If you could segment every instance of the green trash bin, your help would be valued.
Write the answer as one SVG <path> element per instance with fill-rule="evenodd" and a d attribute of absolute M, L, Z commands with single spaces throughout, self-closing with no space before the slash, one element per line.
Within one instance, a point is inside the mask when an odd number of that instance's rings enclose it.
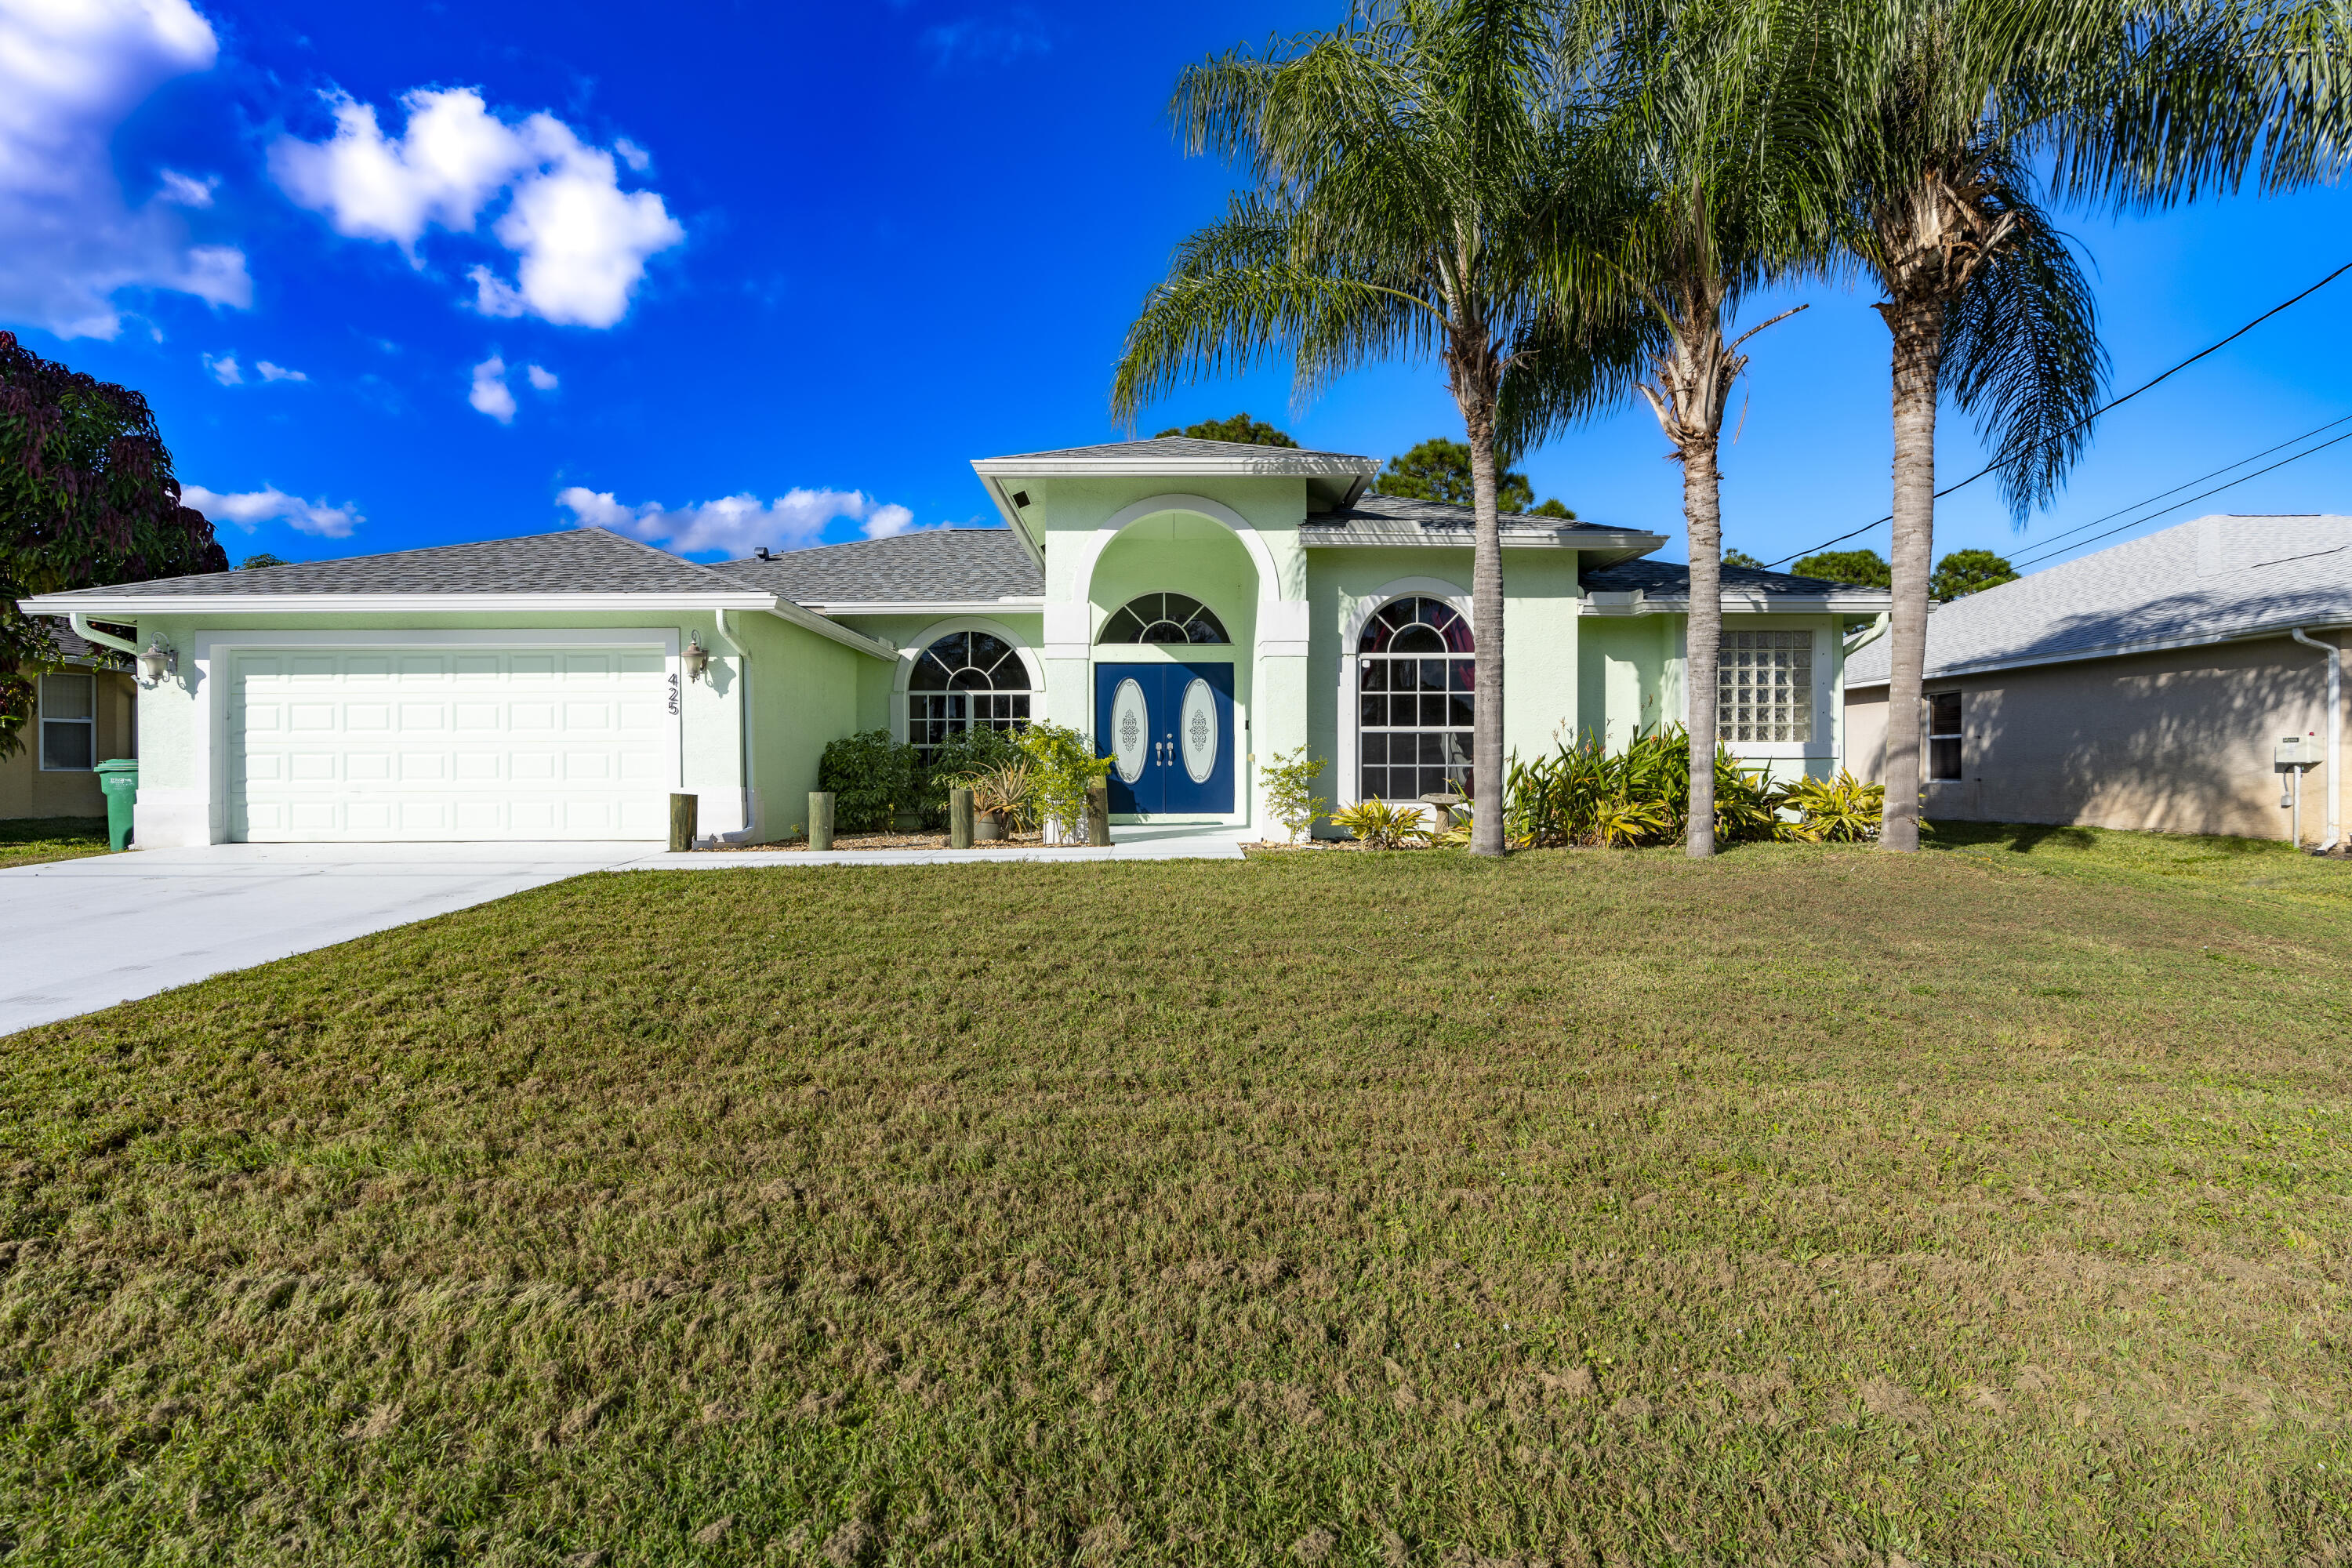
<path fill-rule="evenodd" d="M 124 850 L 131 836 L 138 780 L 138 762 L 134 759 L 114 759 L 97 763 L 96 770 L 107 803 L 110 837 L 112 850 L 118 852 Z"/>

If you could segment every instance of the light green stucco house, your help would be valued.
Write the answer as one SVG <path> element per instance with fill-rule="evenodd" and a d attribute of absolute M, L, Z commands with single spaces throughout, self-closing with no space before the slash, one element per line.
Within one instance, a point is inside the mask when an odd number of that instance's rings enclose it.
<path fill-rule="evenodd" d="M 141 690 L 138 842 L 660 838 L 672 791 L 697 794 L 704 831 L 756 842 L 798 826 L 829 740 L 878 728 L 927 745 L 964 724 L 1045 718 L 1087 731 L 1114 761 L 1114 819 L 1260 827 L 1257 763 L 1299 746 L 1333 763 L 1325 783 L 1335 801 L 1416 798 L 1465 774 L 1472 715 L 1471 521 L 1462 508 L 1366 494 L 1376 462 L 1341 454 L 1166 438 L 986 459 L 973 465 L 1007 529 L 935 531 L 699 565 L 595 529 L 74 592 L 25 601 L 27 612 L 70 616 L 78 631 L 168 653 L 171 668 Z M 1544 518 L 1505 519 L 1507 748 L 1531 756 L 1587 731 L 1616 743 L 1684 714 L 1685 569 L 1648 560 L 1663 535 Z M 1840 758 L 1845 639 L 1887 610 L 1884 592 L 1735 568 L 1725 573 L 1724 736 L 1733 751 L 1781 774 L 1830 772 Z"/>

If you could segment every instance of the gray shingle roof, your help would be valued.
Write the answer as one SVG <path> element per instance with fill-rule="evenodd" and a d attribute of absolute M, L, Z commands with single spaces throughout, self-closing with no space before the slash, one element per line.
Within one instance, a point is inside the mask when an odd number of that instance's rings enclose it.
<path fill-rule="evenodd" d="M 1366 493 L 1346 507 L 1310 512 L 1303 526 L 1325 537 L 1380 542 L 1399 538 L 1421 539 L 1433 534 L 1469 534 L 1475 528 L 1475 514 L 1471 509 L 1433 500 Z M 1574 536 L 1579 533 L 1616 535 L 1641 532 L 1570 520 L 1506 513 L 1497 521 L 1505 533 Z"/>
<path fill-rule="evenodd" d="M 982 460 L 992 465 L 1037 461 L 1151 461 L 1172 459 L 1192 461 L 1222 459 L 1262 463 L 1272 471 L 1281 471 L 1286 467 L 1311 463 L 1319 468 L 1336 462 L 1372 465 L 1376 460 L 1365 456 L 1294 447 L 1281 447 L 1181 437 L 1166 437 L 1154 439 L 1111 443 L 1004 456 Z"/>
<path fill-rule="evenodd" d="M 1008 597 L 1042 597 L 1043 574 L 1033 557 L 1009 529 L 940 529 L 782 552 L 764 561 L 754 558 L 723 563 L 714 569 L 748 587 L 776 593 L 803 605 L 891 602 L 912 603 L 994 602 Z"/>
<path fill-rule="evenodd" d="M 1640 592 L 1657 597 L 1688 597 L 1690 568 L 1685 563 L 1636 559 L 1580 573 L 1580 583 L 1588 592 Z M 1836 594 L 1883 593 L 1838 582 L 1726 564 L 1719 569 L 1724 591 L 1759 594 L 1766 597 L 1812 598 Z"/>
<path fill-rule="evenodd" d="M 53 599 L 310 595 L 396 594 L 726 593 L 739 585 L 714 571 L 602 529 L 583 528 L 531 536 L 114 585 L 47 596 Z"/>
<path fill-rule="evenodd" d="M 1928 619 L 1926 675 L 2078 657 L 2148 643 L 2190 643 L 2302 626 L 2352 623 L 2352 516 L 2211 516 L 2187 522 L 1943 605 Z M 1880 684 L 1888 679 L 1890 652 L 1884 637 L 1856 654 L 1848 668 L 1848 685 Z"/>
<path fill-rule="evenodd" d="M 128 657 L 115 650 L 92 644 L 73 631 L 65 617 L 36 616 L 32 620 L 37 623 L 59 658 L 68 662 L 104 668 L 127 668 Z M 131 635 L 127 630 L 119 635 Z"/>

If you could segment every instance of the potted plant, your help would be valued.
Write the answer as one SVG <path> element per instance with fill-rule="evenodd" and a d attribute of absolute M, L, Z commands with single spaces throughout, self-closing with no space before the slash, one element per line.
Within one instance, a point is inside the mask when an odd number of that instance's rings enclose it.
<path fill-rule="evenodd" d="M 1029 768 L 1025 763 L 1014 763 L 971 775 L 962 782 L 973 791 L 974 826 L 974 841 L 999 841 L 1031 825 L 1034 790 Z"/>

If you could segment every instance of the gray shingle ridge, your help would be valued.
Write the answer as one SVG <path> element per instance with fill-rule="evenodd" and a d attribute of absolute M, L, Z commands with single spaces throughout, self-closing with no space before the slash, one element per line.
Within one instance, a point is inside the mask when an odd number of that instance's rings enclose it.
<path fill-rule="evenodd" d="M 1589 591 L 1615 592 L 1640 590 L 1649 594 L 1688 595 L 1690 569 L 1686 563 L 1638 559 L 1580 572 L 1580 584 Z M 1725 590 L 1754 590 L 1771 596 L 1812 597 L 1832 594 L 1873 591 L 1836 581 L 1726 564 L 1720 568 L 1720 584 Z"/>
<path fill-rule="evenodd" d="M 2189 521 L 1942 605 L 1928 617 L 1926 674 L 2078 658 L 2153 643 L 2188 644 L 2284 631 L 2287 626 L 2352 623 L 2352 517 L 2331 514 L 2216 514 Z M 1890 655 L 1883 637 L 1855 654 L 1848 668 L 1848 685 L 1877 685 L 1888 679 Z"/>
<path fill-rule="evenodd" d="M 989 463 L 1007 463 L 1029 460 L 1059 460 L 1175 458 L 1222 458 L 1258 459 L 1269 463 L 1337 460 L 1356 463 L 1370 463 L 1376 460 L 1363 455 L 1300 447 L 1283 447 L 1182 437 L 1149 438 L 1014 454 L 981 460 Z"/>
<path fill-rule="evenodd" d="M 171 578 L 71 591 L 56 598 L 299 595 L 352 594 L 420 594 L 711 593 L 740 592 L 743 586 L 721 573 L 600 527 L 582 527 L 489 541 L 469 542 L 333 560 Z"/>
<path fill-rule="evenodd" d="M 1415 522 L 1426 530 L 1474 529 L 1476 516 L 1471 508 L 1429 499 L 1375 494 L 1368 491 L 1349 506 L 1309 512 L 1303 526 L 1312 529 L 1343 529 L 1351 522 Z M 1647 530 L 1625 529 L 1582 521 L 1527 514 L 1503 513 L 1498 518 L 1499 526 L 1515 531 L 1549 532 L 1647 533 Z"/>
<path fill-rule="evenodd" d="M 854 541 L 779 552 L 763 561 L 755 557 L 721 563 L 716 569 L 731 580 L 779 594 L 803 604 L 997 602 L 1008 598 L 1035 598 L 1044 595 L 1043 572 L 1013 531 L 1002 527 L 921 530 L 879 539 Z"/>

